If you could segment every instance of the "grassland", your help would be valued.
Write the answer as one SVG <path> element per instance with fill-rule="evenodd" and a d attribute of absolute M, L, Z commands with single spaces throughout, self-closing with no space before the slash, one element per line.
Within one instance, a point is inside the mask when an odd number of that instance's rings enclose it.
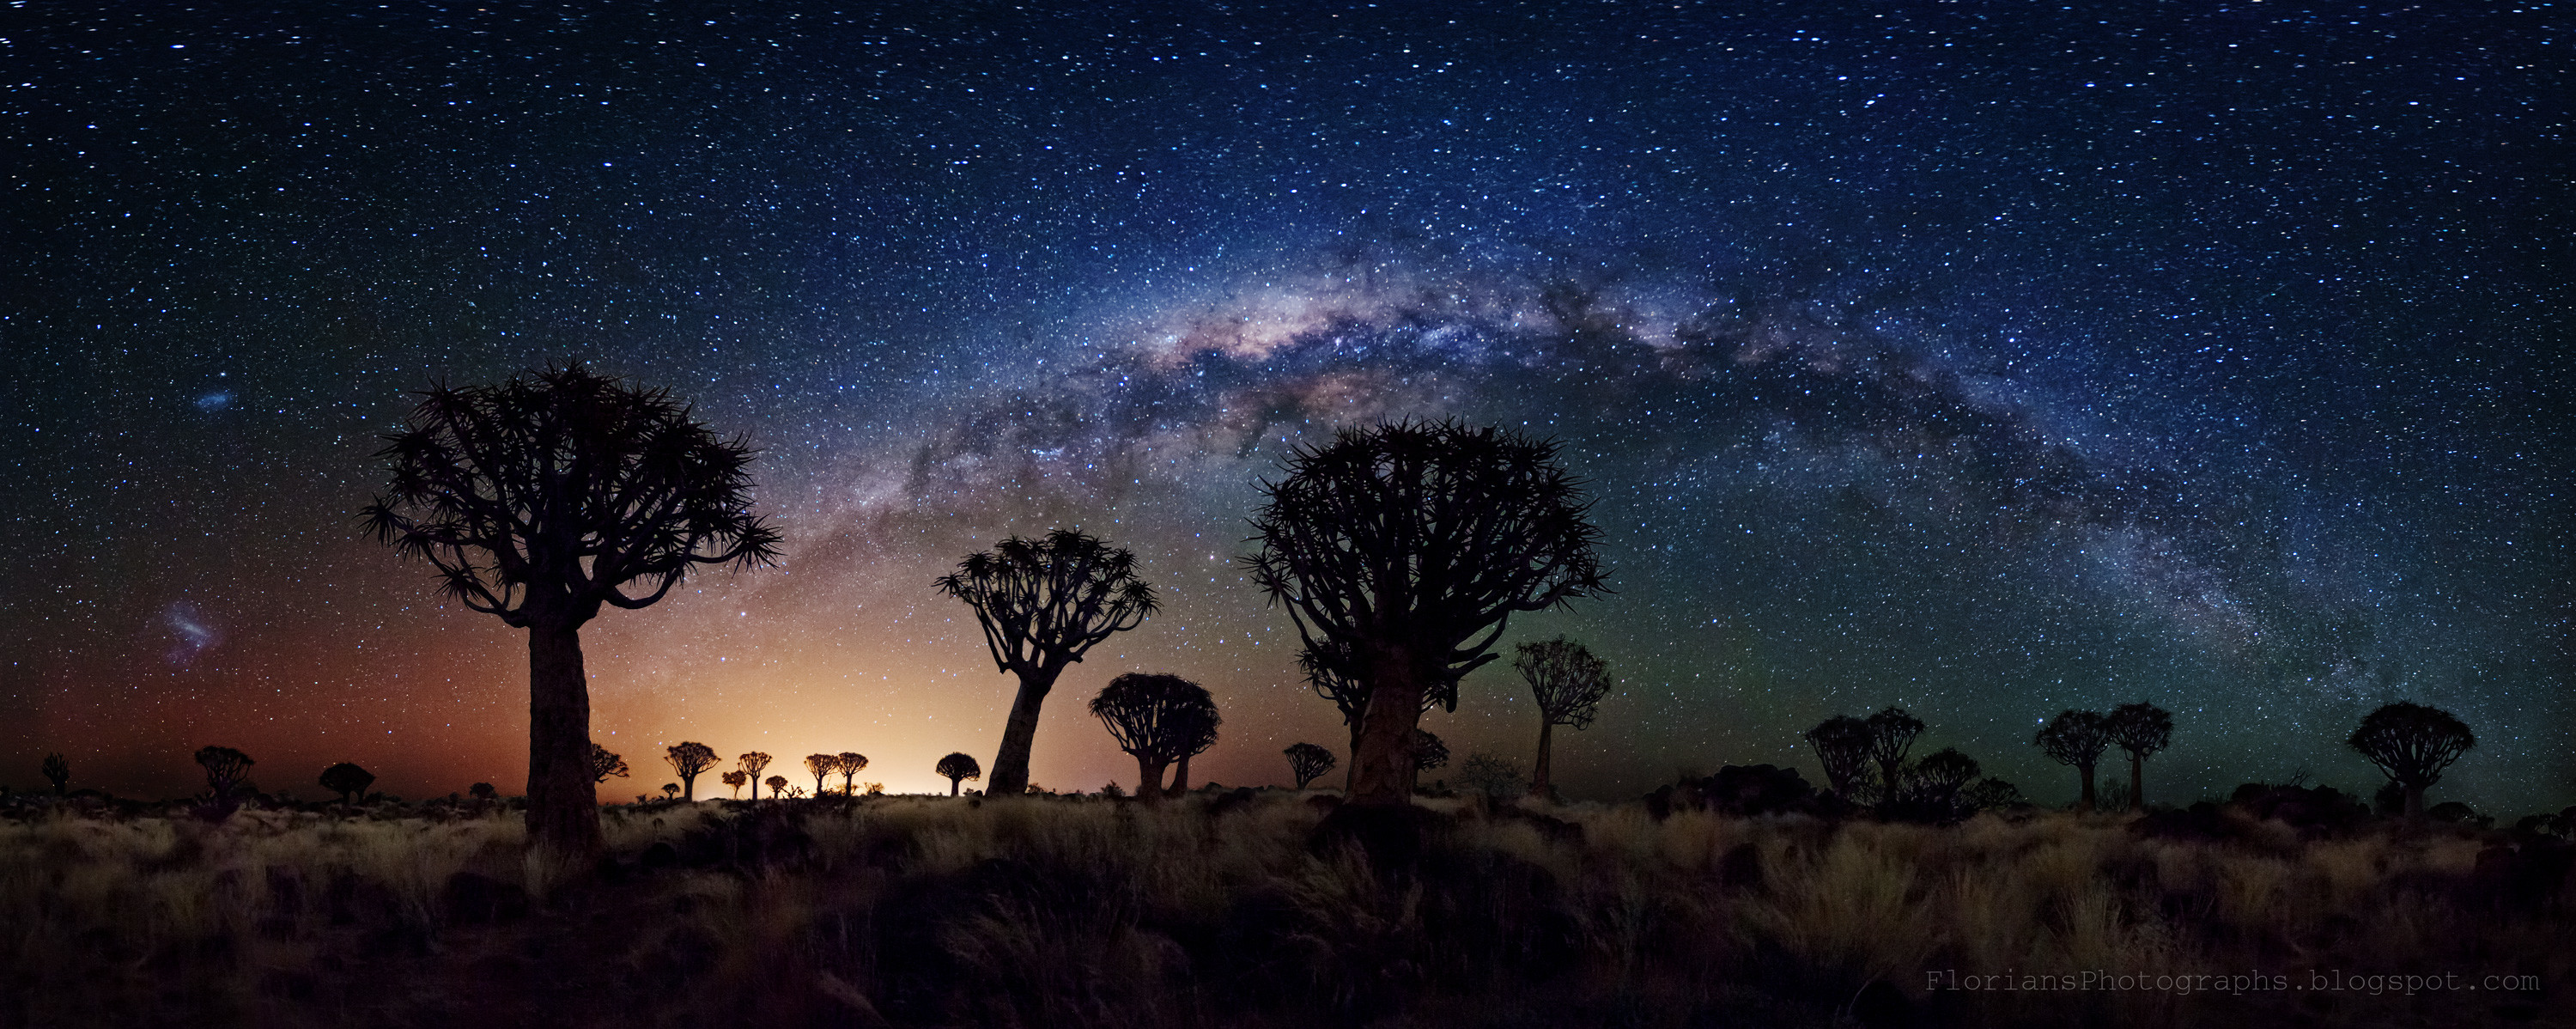
<path fill-rule="evenodd" d="M 594 875 L 566 877 L 524 863 L 519 819 L 505 808 L 244 809 L 225 818 L 81 813 L 62 805 L 0 822 L 0 1026 L 1028 1026 L 1262 1026 L 2391 1025 L 2575 1025 L 2576 913 L 2563 880 L 2533 881 L 2506 834 L 2459 829 L 2308 834 L 2231 813 L 2224 839 L 2156 839 L 2117 816 L 1981 817 L 1954 827 L 1680 812 L 1659 820 L 1638 804 L 1515 807 L 1435 800 L 1420 853 L 1402 860 L 1316 840 L 1325 807 L 1310 795 L 1241 791 L 1152 807 L 1090 798 L 997 803 L 903 797 L 619 806 L 605 815 L 615 861 Z M 2354 975 L 2433 976 L 2428 985 Z"/>

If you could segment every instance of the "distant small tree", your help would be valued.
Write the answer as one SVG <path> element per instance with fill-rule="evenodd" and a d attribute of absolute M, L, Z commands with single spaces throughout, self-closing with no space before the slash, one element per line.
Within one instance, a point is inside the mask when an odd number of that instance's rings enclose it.
<path fill-rule="evenodd" d="M 67 794 L 67 785 L 71 772 L 67 759 L 61 753 L 48 753 L 43 759 L 40 766 L 41 773 L 52 785 L 56 794 L 60 796 Z"/>
<path fill-rule="evenodd" d="M 869 759 L 864 755 L 854 752 L 843 752 L 838 755 L 838 769 L 844 778 L 844 793 L 849 795 L 852 791 L 855 775 L 869 766 Z"/>
<path fill-rule="evenodd" d="M 1518 795 L 1529 786 L 1521 767 L 1509 759 L 1476 751 L 1465 758 L 1457 779 L 1460 786 L 1481 794 L 1494 801 L 1501 801 Z"/>
<path fill-rule="evenodd" d="M 740 791 L 750 780 L 749 774 L 740 770 L 726 771 L 719 776 L 720 780 L 731 788 L 734 799 L 740 799 Z"/>
<path fill-rule="evenodd" d="M 782 791 L 789 785 L 789 781 L 782 775 L 773 775 L 762 781 L 769 788 L 771 799 L 778 799 Z"/>
<path fill-rule="evenodd" d="M 353 803 L 358 796 L 363 794 L 376 778 L 360 766 L 349 762 L 342 762 L 325 767 L 319 778 L 319 783 L 324 789 L 340 794 L 344 804 Z"/>
<path fill-rule="evenodd" d="M 1839 715 L 1818 724 L 1804 734 L 1819 761 L 1831 792 L 1845 801 L 1857 803 L 1861 798 L 1856 794 L 1869 763 L 1875 737 L 1867 720 L 1847 715 Z"/>
<path fill-rule="evenodd" d="M 2037 732 L 2035 743 L 2051 761 L 2076 768 L 2080 778 L 2080 797 L 2077 807 L 2078 813 L 2092 813 L 2096 808 L 2096 767 L 2101 756 L 2112 741 L 2105 717 L 2095 711 L 2066 709 Z"/>
<path fill-rule="evenodd" d="M 760 774 L 772 760 L 771 756 L 765 753 L 755 751 L 738 756 L 739 767 L 749 781 L 753 783 L 753 800 L 757 801 L 760 797 L 758 784 Z"/>
<path fill-rule="evenodd" d="M 1531 686 L 1543 721 L 1528 791 L 1541 797 L 1550 795 L 1552 760 L 1552 729 L 1561 724 L 1581 732 L 1594 721 L 1598 704 L 1611 685 L 1605 663 L 1580 644 L 1559 636 L 1547 641 L 1518 645 L 1514 666 Z"/>
<path fill-rule="evenodd" d="M 2348 744 L 2379 768 L 2391 783 L 2403 791 L 2403 815 L 2412 824 L 2424 821 L 2424 791 L 2437 782 L 2445 770 L 2476 744 L 2474 735 L 2464 723 L 2445 710 L 2410 702 L 2396 702 L 2373 710 L 2349 738 Z"/>
<path fill-rule="evenodd" d="M 674 799 L 681 793 L 681 786 L 677 783 L 667 783 L 663 785 L 662 790 L 666 800 Z"/>
<path fill-rule="evenodd" d="M 211 796 L 219 802 L 230 798 L 243 779 L 247 769 L 256 762 L 244 752 L 228 747 L 209 745 L 198 750 L 194 757 L 204 770 Z"/>
<path fill-rule="evenodd" d="M 589 767 L 595 784 L 611 777 L 630 777 L 629 764 L 620 756 L 594 741 L 590 744 Z"/>
<path fill-rule="evenodd" d="M 1019 684 L 987 791 L 988 796 L 1007 797 L 1025 793 L 1030 752 L 1044 699 L 1064 669 L 1113 633 L 1133 628 L 1158 609 L 1153 588 L 1136 575 L 1133 553 L 1077 531 L 1060 529 L 1037 541 L 1011 536 L 991 551 L 967 555 L 954 573 L 936 580 L 937 587 L 974 609 L 998 669 L 1017 677 Z"/>
<path fill-rule="evenodd" d="M 1878 764 L 1881 773 L 1878 782 L 1880 803 L 1892 803 L 1898 800 L 1903 784 L 1900 770 L 1913 741 L 1925 728 L 1925 723 L 1898 707 L 1892 705 L 1871 715 L 1867 721 L 1871 734 L 1870 758 Z"/>
<path fill-rule="evenodd" d="M 1977 782 L 1963 791 L 1962 800 L 1965 806 L 1976 811 L 1994 811 L 2009 810 L 2028 806 L 2028 802 L 2014 784 L 1998 778 L 1988 777 Z"/>
<path fill-rule="evenodd" d="M 2170 745 L 2174 724 L 2169 713 L 2147 702 L 2119 705 L 2105 717 L 2105 727 L 2113 743 L 2128 752 L 2132 759 L 2129 806 L 2131 811 L 2143 811 L 2143 761 Z"/>
<path fill-rule="evenodd" d="M 475 782 L 469 787 L 468 795 L 479 802 L 488 802 L 497 798 L 497 789 L 489 782 Z"/>
<path fill-rule="evenodd" d="M 1333 753 L 1320 745 L 1304 742 L 1300 742 L 1290 746 L 1283 751 L 1289 763 L 1298 790 L 1304 790 L 1316 778 L 1331 771 L 1338 762 Z"/>
<path fill-rule="evenodd" d="M 980 779 L 981 769 L 976 758 L 961 752 L 953 752 L 940 759 L 935 766 L 935 773 L 952 781 L 952 797 L 959 795 L 961 780 Z"/>
<path fill-rule="evenodd" d="M 1978 762 L 1954 748 L 1945 748 L 1927 756 L 1912 766 L 1903 803 L 1933 821 L 1951 821 L 1963 815 L 1962 792 L 1981 775 L 1982 770 Z"/>
<path fill-rule="evenodd" d="M 1411 734 L 1407 750 L 1411 759 L 1405 785 L 1408 790 L 1417 789 L 1420 772 L 1437 769 L 1447 764 L 1450 759 L 1450 750 L 1441 738 L 1427 730 L 1416 728 Z"/>
<path fill-rule="evenodd" d="M 806 756 L 804 766 L 817 782 L 813 793 L 818 796 L 822 795 L 826 788 L 825 784 L 828 777 L 841 771 L 838 754 L 819 753 Z"/>
<path fill-rule="evenodd" d="M 1164 770 L 1205 735 L 1212 736 L 1219 719 L 1212 699 L 1204 688 L 1179 676 L 1164 674 L 1124 673 L 1114 678 L 1089 704 L 1089 709 L 1102 723 L 1121 749 L 1136 759 L 1140 772 L 1136 797 L 1150 804 L 1164 795 Z"/>
<path fill-rule="evenodd" d="M 684 798 L 694 802 L 694 779 L 713 767 L 719 759 L 717 753 L 708 745 L 692 741 L 684 741 L 666 748 L 665 760 L 680 778 Z"/>

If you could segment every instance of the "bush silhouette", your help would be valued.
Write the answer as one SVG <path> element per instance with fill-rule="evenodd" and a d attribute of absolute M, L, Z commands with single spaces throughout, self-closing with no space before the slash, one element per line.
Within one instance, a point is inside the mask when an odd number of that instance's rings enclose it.
<path fill-rule="evenodd" d="M 1043 701 L 1064 668 L 1114 633 L 1136 627 L 1158 608 L 1153 588 L 1135 575 L 1134 553 L 1073 530 L 1058 529 L 1038 542 L 1010 536 L 992 551 L 967 555 L 954 572 L 935 581 L 938 588 L 974 609 L 997 668 L 1018 678 L 1019 685 L 986 791 L 988 796 L 1016 796 L 1026 791 L 1029 756 Z"/>
<path fill-rule="evenodd" d="M 961 752 L 952 752 L 939 760 L 935 767 L 935 773 L 950 780 L 952 785 L 952 797 L 959 795 L 961 780 L 979 779 L 981 775 L 980 765 L 974 757 Z"/>
<path fill-rule="evenodd" d="M 340 794 L 343 803 L 352 803 L 359 796 L 364 794 L 376 777 L 358 765 L 347 761 L 327 766 L 319 776 L 319 783 L 324 789 Z"/>
<path fill-rule="evenodd" d="M 750 510 L 749 445 L 718 438 L 665 390 L 639 388 L 578 368 L 560 368 L 485 387 L 427 389 L 406 426 L 376 455 L 390 464 L 391 488 L 361 513 L 367 531 L 405 557 L 428 560 L 440 574 L 442 596 L 528 631 L 531 711 L 527 819 L 529 844 L 575 868 L 592 866 L 603 847 L 596 796 L 597 768 L 589 762 L 588 686 L 578 632 L 606 606 L 633 609 L 655 604 L 700 564 L 754 567 L 776 561 L 779 533 Z"/>

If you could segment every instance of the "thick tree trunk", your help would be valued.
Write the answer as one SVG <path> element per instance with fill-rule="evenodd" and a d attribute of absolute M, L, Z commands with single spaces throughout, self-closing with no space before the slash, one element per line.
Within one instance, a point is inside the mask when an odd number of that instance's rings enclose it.
<path fill-rule="evenodd" d="M 2417 785 L 2407 785 L 2402 788 L 2404 797 L 2403 816 L 2406 822 L 2411 825 L 2421 825 L 2425 820 L 2424 787 Z"/>
<path fill-rule="evenodd" d="M 1162 785 L 1165 763 L 1152 761 L 1140 756 L 1138 760 L 1139 770 L 1138 787 L 1134 794 L 1142 803 L 1157 804 L 1166 795 Z"/>
<path fill-rule="evenodd" d="M 2095 773 L 2096 767 L 2088 764 L 2079 767 L 2081 783 L 2081 794 L 2077 809 L 2078 813 L 2091 813 L 2096 810 L 2097 802 Z"/>
<path fill-rule="evenodd" d="M 1550 786 L 1552 729 L 1555 721 L 1543 711 L 1543 718 L 1529 791 L 1531 795 L 1543 798 L 1548 797 Z"/>
<path fill-rule="evenodd" d="M 955 797 L 959 796 L 962 779 L 952 778 L 952 791 L 951 796 Z"/>
<path fill-rule="evenodd" d="M 683 792 L 682 796 L 684 801 L 694 802 L 694 782 L 696 774 L 682 776 Z"/>
<path fill-rule="evenodd" d="M 1350 801 L 1361 805 L 1383 807 L 1409 806 L 1415 769 L 1411 741 L 1421 711 L 1423 684 L 1400 652 L 1375 662 L 1372 671 L 1373 686 L 1354 752 Z"/>
<path fill-rule="evenodd" d="M 1167 796 L 1178 798 L 1186 793 L 1189 776 L 1190 755 L 1183 755 L 1177 760 L 1171 784 L 1166 792 Z"/>
<path fill-rule="evenodd" d="M 529 628 L 530 684 L 530 725 L 526 823 L 530 845 L 562 869 L 586 873 L 605 849 L 597 812 L 596 784 L 589 767 L 589 709 L 586 676 L 576 628 L 540 625 Z"/>
<path fill-rule="evenodd" d="M 1017 797 L 1026 792 L 1030 756 L 1043 702 L 1063 668 L 1063 664 L 1047 663 L 1021 672 L 1019 686 L 999 749 L 984 792 L 987 798 Z"/>
<path fill-rule="evenodd" d="M 1883 806 L 1893 805 L 1897 801 L 1900 784 L 1900 762 L 1881 762 L 1881 774 L 1878 786 L 1878 803 Z"/>
<path fill-rule="evenodd" d="M 2129 809 L 2134 812 L 2143 812 L 2143 755 L 2132 751 L 2131 795 L 2129 801 Z"/>
<path fill-rule="evenodd" d="M 1362 730 L 1365 721 L 1364 717 L 1350 721 L 1347 726 L 1350 740 L 1348 750 L 1349 758 L 1343 766 L 1345 774 L 1345 785 L 1343 791 L 1345 799 L 1353 795 L 1353 788 L 1356 782 L 1358 759 Z"/>

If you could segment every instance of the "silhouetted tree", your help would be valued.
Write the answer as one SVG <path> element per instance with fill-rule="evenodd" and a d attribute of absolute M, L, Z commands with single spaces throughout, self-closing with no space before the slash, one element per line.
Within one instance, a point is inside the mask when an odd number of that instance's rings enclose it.
<path fill-rule="evenodd" d="M 590 744 L 589 765 L 594 785 L 610 777 L 630 777 L 630 768 L 622 756 L 608 750 L 594 741 Z"/>
<path fill-rule="evenodd" d="M 1986 811 L 2009 810 L 2028 806 L 2028 802 L 2014 784 L 1998 778 L 1990 777 L 1980 780 L 1962 792 L 1963 805 L 1973 811 Z"/>
<path fill-rule="evenodd" d="M 1169 674 L 1124 673 L 1114 678 L 1089 704 L 1089 711 L 1098 717 L 1121 749 L 1137 759 L 1139 771 L 1138 799 L 1151 803 L 1164 796 L 1163 773 L 1170 763 L 1180 758 L 1204 733 L 1211 735 L 1219 719 L 1212 699 L 1205 689 L 1185 679 Z"/>
<path fill-rule="evenodd" d="M 1212 702 L 1205 709 L 1193 706 L 1186 711 L 1180 733 L 1183 741 L 1179 749 L 1168 794 L 1176 797 L 1187 791 L 1191 758 L 1210 749 L 1217 740 L 1222 720 Z"/>
<path fill-rule="evenodd" d="M 1450 759 L 1450 750 L 1441 738 L 1427 730 L 1416 728 L 1410 736 L 1406 751 L 1409 759 L 1403 784 L 1408 793 L 1417 788 L 1419 772 L 1437 769 L 1446 765 Z"/>
<path fill-rule="evenodd" d="M 807 756 L 804 760 L 804 765 L 816 782 L 815 793 L 818 797 L 824 793 L 828 776 L 840 771 L 838 754 L 819 753 Z"/>
<path fill-rule="evenodd" d="M 1490 800 L 1499 801 L 1519 795 L 1529 784 L 1517 763 L 1501 757 L 1476 751 L 1465 758 L 1456 781 L 1461 787 L 1486 796 Z"/>
<path fill-rule="evenodd" d="M 1019 685 L 986 791 L 988 796 L 1010 797 L 1025 793 L 1030 752 L 1044 699 L 1064 669 L 1110 635 L 1136 626 L 1158 609 L 1153 589 L 1136 576 L 1133 553 L 1077 531 L 1058 529 L 1039 542 L 1011 536 L 991 551 L 968 555 L 953 574 L 937 579 L 937 587 L 974 608 L 996 667 L 1018 678 Z"/>
<path fill-rule="evenodd" d="M 319 777 L 319 783 L 324 789 L 340 794 L 344 804 L 351 803 L 373 783 L 376 777 L 358 765 L 348 762 L 341 762 L 326 767 Z"/>
<path fill-rule="evenodd" d="M 218 803 L 230 798 L 254 760 L 242 751 L 228 747 L 209 745 L 195 752 L 194 758 L 203 768 L 211 795 Z"/>
<path fill-rule="evenodd" d="M 1962 792 L 1983 773 L 1979 763 L 1954 748 L 1942 748 L 1912 765 L 1903 804 L 1928 820 L 1947 822 L 1964 816 Z"/>
<path fill-rule="evenodd" d="M 666 748 L 665 760 L 680 778 L 684 798 L 694 802 L 694 779 L 718 763 L 718 755 L 709 745 L 693 741 L 684 741 Z"/>
<path fill-rule="evenodd" d="M 2169 713 L 2149 703 L 2140 702 L 2118 706 L 2105 717 L 2105 728 L 2113 743 L 2128 752 L 2132 759 L 2129 806 L 2131 811 L 2143 811 L 2143 763 L 2146 758 L 2169 746 L 2174 726 Z"/>
<path fill-rule="evenodd" d="M 1322 746 L 1301 741 L 1286 748 L 1283 752 L 1289 762 L 1297 789 L 1303 791 L 1316 778 L 1327 773 L 1336 766 L 1337 760 L 1332 752 Z"/>
<path fill-rule="evenodd" d="M 677 783 L 667 783 L 661 788 L 667 800 L 675 798 L 681 793 L 681 786 Z"/>
<path fill-rule="evenodd" d="M 1581 486 L 1557 463 L 1558 445 L 1495 429 L 1448 423 L 1405 422 L 1340 432 L 1330 444 L 1295 449 L 1284 465 L 1285 479 L 1261 483 L 1269 499 L 1252 520 L 1260 548 L 1247 564 L 1272 601 L 1286 606 L 1309 653 L 1368 694 L 1352 765 L 1351 800 L 1366 806 L 1408 805 L 1412 772 L 1407 754 L 1427 694 L 1444 692 L 1453 707 L 1458 680 L 1496 657 L 1490 651 L 1512 613 L 1541 610 L 1608 591 L 1597 553 L 1600 531 L 1590 523 Z"/>
<path fill-rule="evenodd" d="M 1867 720 L 1847 715 L 1839 715 L 1818 724 L 1804 734 L 1818 758 L 1831 792 L 1844 801 L 1857 803 L 1860 799 L 1856 793 L 1868 766 L 1875 737 Z"/>
<path fill-rule="evenodd" d="M 497 798 L 497 789 L 491 784 L 487 782 L 475 782 L 469 788 L 468 795 L 479 801 L 487 802 Z"/>
<path fill-rule="evenodd" d="M 782 775 L 773 775 L 762 781 L 769 787 L 771 799 L 779 799 L 780 795 L 789 785 L 789 781 Z M 754 799 L 758 799 L 757 794 Z"/>
<path fill-rule="evenodd" d="M 52 785 L 56 794 L 60 796 L 67 794 L 67 786 L 71 772 L 67 759 L 61 753 L 48 753 L 42 760 L 39 771 Z"/>
<path fill-rule="evenodd" d="M 838 769 L 844 777 L 844 795 L 852 793 L 855 775 L 867 767 L 870 760 L 865 756 L 855 752 L 843 752 L 838 755 Z"/>
<path fill-rule="evenodd" d="M 718 778 L 732 789 L 734 799 L 740 799 L 739 795 L 742 787 L 751 781 L 749 773 L 739 770 L 733 770 L 722 773 Z M 757 796 L 757 791 L 755 787 L 755 800 Z"/>
<path fill-rule="evenodd" d="M 981 775 L 980 765 L 974 757 L 961 752 L 953 752 L 939 760 L 935 766 L 934 773 L 952 780 L 952 797 L 959 795 L 961 780 L 979 779 Z"/>
<path fill-rule="evenodd" d="M 1870 716 L 1866 723 L 1871 733 L 1870 757 L 1881 768 L 1878 786 L 1880 803 L 1891 803 L 1897 800 L 1903 785 L 1900 769 L 1913 741 L 1925 729 L 1925 724 L 1900 708 L 1891 705 Z"/>
<path fill-rule="evenodd" d="M 2394 785 L 2403 791 L 2403 814 L 2410 823 L 2421 823 L 2425 817 L 2424 793 L 2450 765 L 2475 745 L 2475 737 L 2466 725 L 2450 713 L 2434 707 L 2403 701 L 2382 706 L 2367 715 L 2347 743 L 2380 769 Z"/>
<path fill-rule="evenodd" d="M 392 466 L 391 496 L 381 497 L 361 514 L 369 531 L 405 556 L 429 560 L 442 576 L 441 594 L 529 633 L 530 741 L 526 818 L 531 846 L 560 855 L 568 867 L 589 868 L 602 848 L 589 746 L 589 697 L 577 631 L 606 605 L 636 610 L 659 601 L 698 564 L 732 564 L 745 569 L 776 561 L 779 532 L 750 512 L 749 446 L 718 438 L 665 390 L 639 388 L 578 368 L 564 367 L 488 387 L 428 389 L 409 422 L 378 455 Z"/>
<path fill-rule="evenodd" d="M 2105 717 L 2095 711 L 2066 709 L 2038 731 L 2034 742 L 2050 760 L 2076 768 L 2080 778 L 2080 797 L 2076 811 L 2089 814 L 2096 809 L 2096 770 L 2100 757 L 2112 741 Z"/>
<path fill-rule="evenodd" d="M 1528 792 L 1544 797 L 1551 794 L 1552 729 L 1561 723 L 1579 731 L 1586 729 L 1596 717 L 1597 705 L 1611 685 L 1604 662 L 1582 645 L 1559 636 L 1548 641 L 1518 645 L 1514 666 L 1531 686 L 1543 720 Z"/>
<path fill-rule="evenodd" d="M 771 756 L 762 752 L 751 752 L 740 755 L 738 759 L 740 770 L 745 774 L 747 781 L 753 783 L 753 800 L 760 800 L 759 785 L 759 775 L 772 760 Z"/>

